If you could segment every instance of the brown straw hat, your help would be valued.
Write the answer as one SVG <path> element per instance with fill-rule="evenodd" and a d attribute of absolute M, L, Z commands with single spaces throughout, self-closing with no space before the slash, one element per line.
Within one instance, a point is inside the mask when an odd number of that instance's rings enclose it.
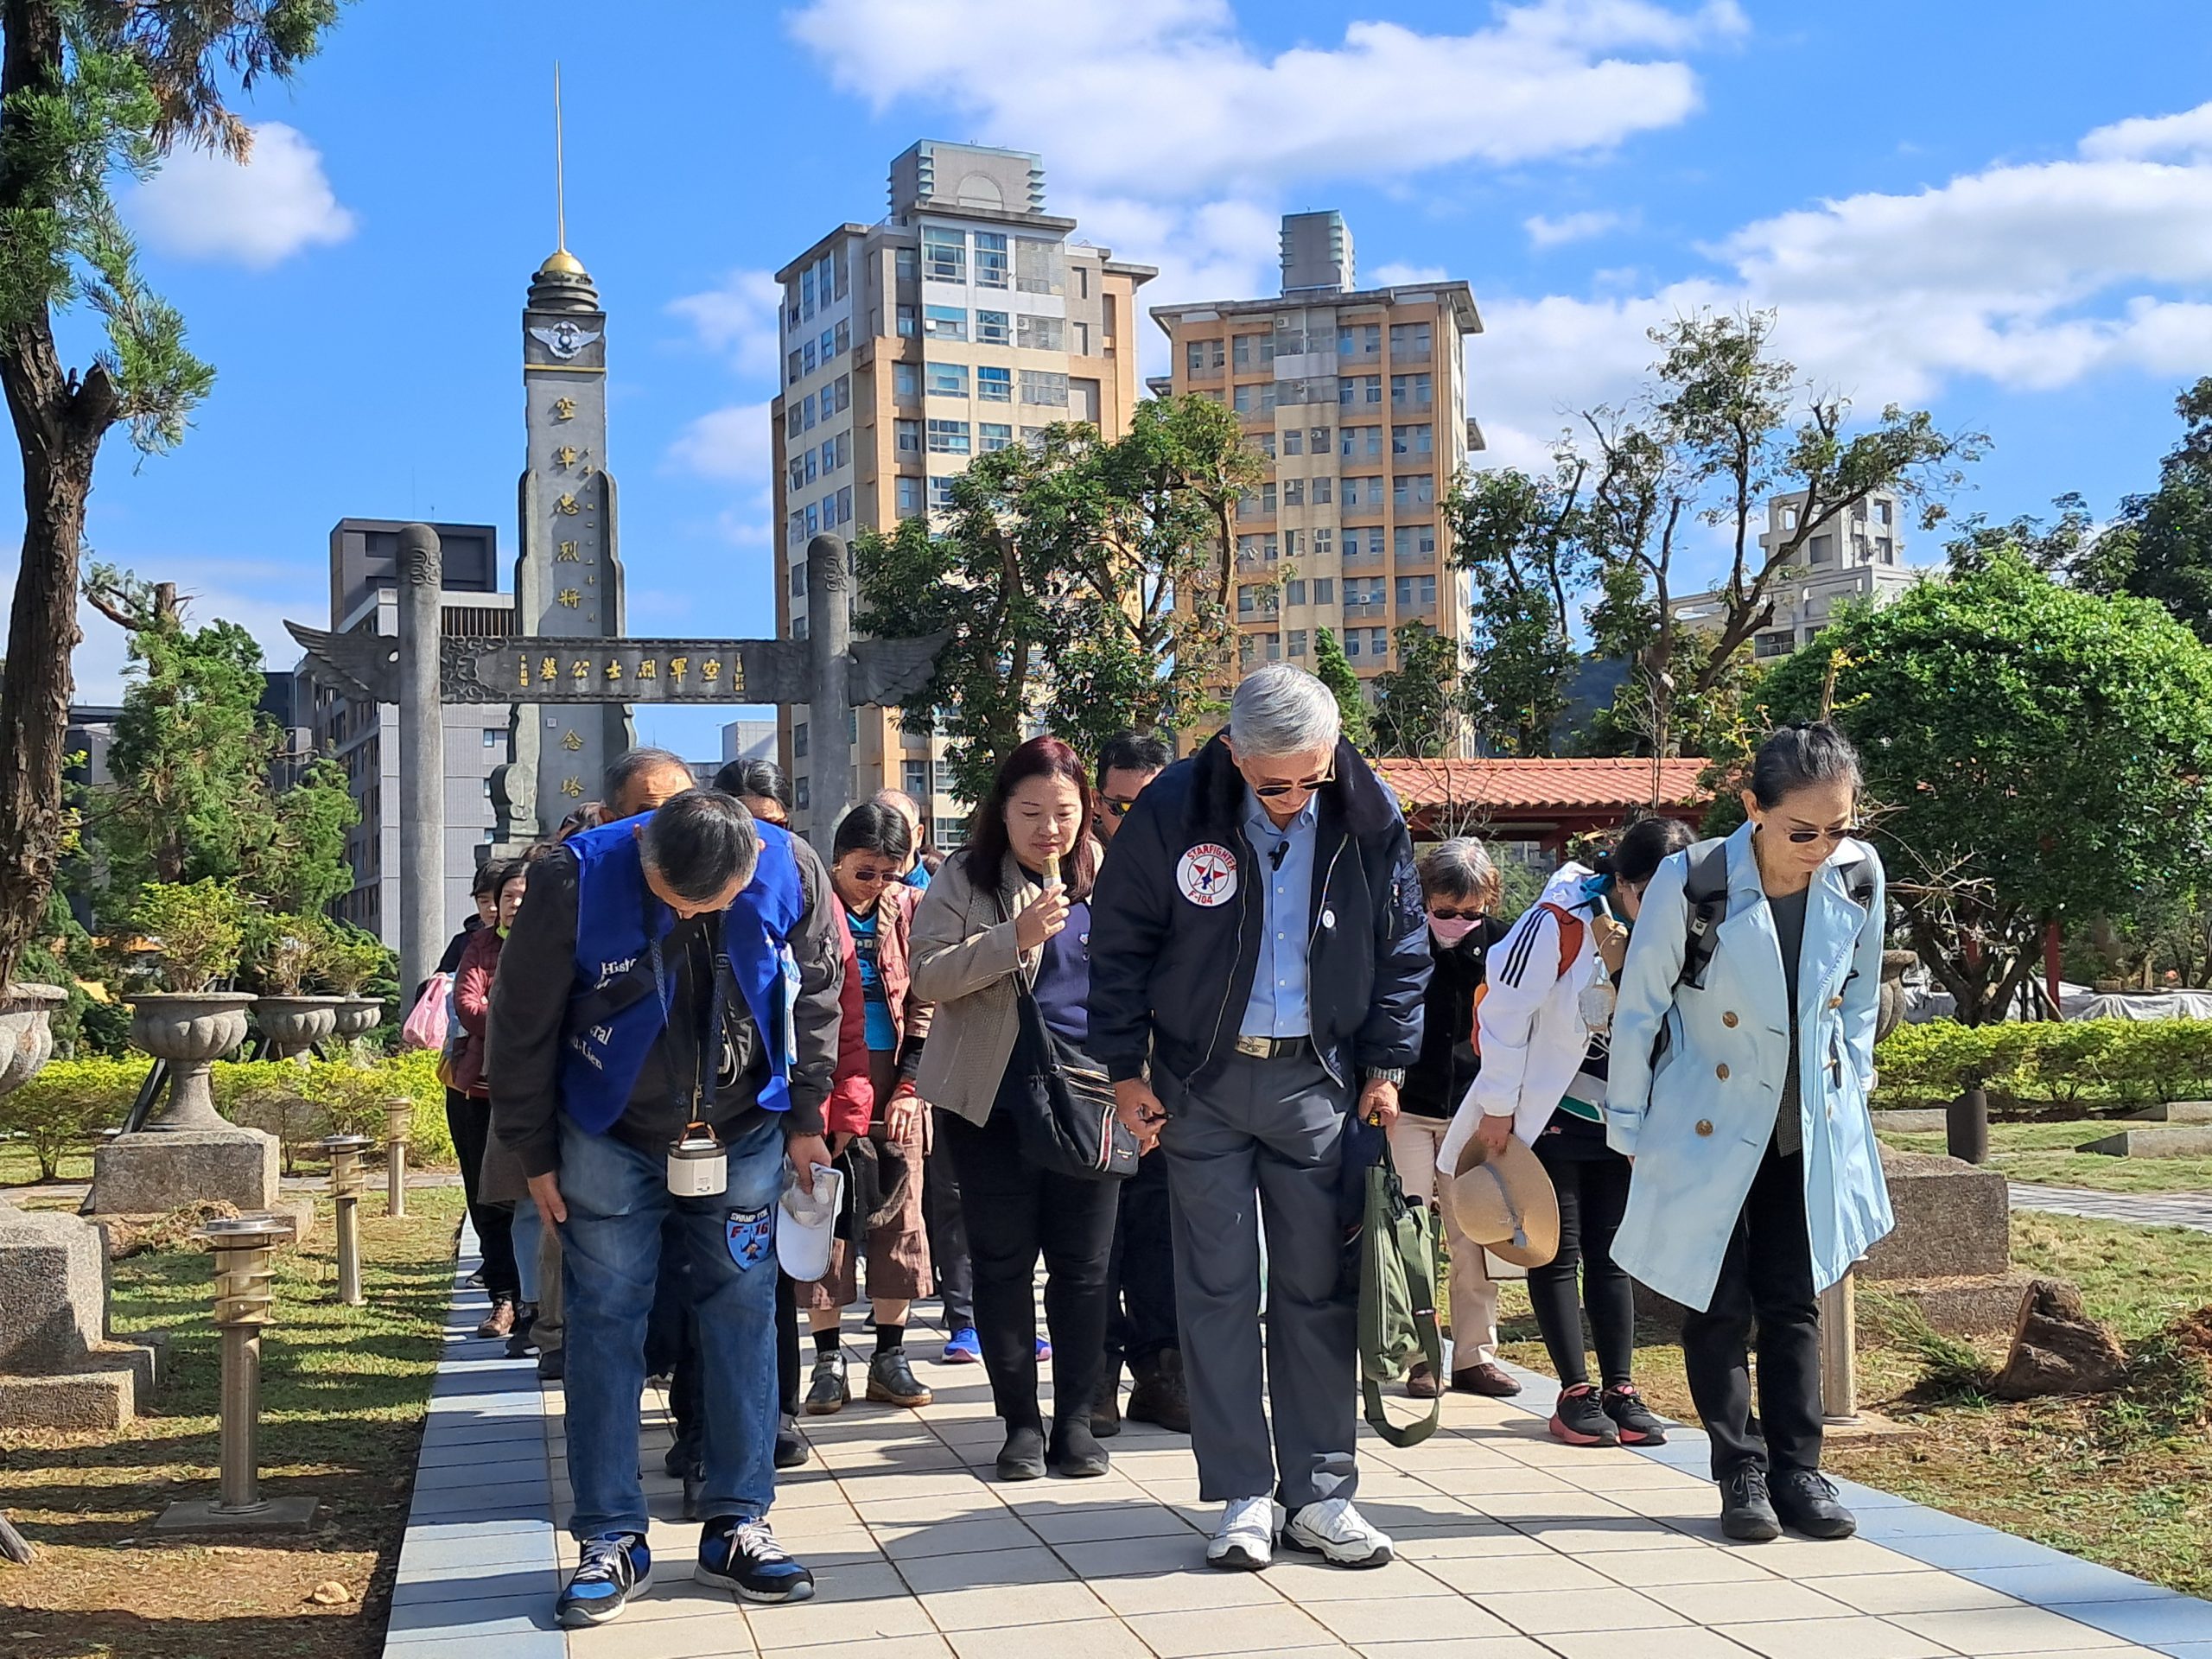
<path fill-rule="evenodd" d="M 1527 1268 L 1548 1265 L 1557 1253 L 1560 1226 L 1557 1195 L 1548 1173 L 1531 1149 L 1516 1137 L 1510 1137 L 1502 1155 L 1486 1161 L 1479 1143 L 1471 1138 L 1462 1151 L 1449 1190 L 1448 1200 L 1461 1234 L 1507 1262 Z"/>

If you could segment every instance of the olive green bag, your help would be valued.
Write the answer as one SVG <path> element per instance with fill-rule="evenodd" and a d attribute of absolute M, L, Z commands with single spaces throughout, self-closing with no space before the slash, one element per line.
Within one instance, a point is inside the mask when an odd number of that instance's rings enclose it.
<path fill-rule="evenodd" d="M 1360 1246 L 1358 1343 L 1366 1420 L 1393 1447 L 1417 1446 L 1433 1433 L 1440 1420 L 1441 1397 L 1432 1399 L 1427 1418 L 1400 1427 L 1391 1421 L 1383 1404 L 1382 1386 L 1402 1378 L 1412 1360 L 1424 1359 L 1433 1377 L 1443 1378 L 1442 1341 L 1437 1317 L 1434 1224 L 1427 1206 L 1408 1200 L 1386 1144 L 1379 1160 L 1366 1172 L 1364 1214 Z"/>

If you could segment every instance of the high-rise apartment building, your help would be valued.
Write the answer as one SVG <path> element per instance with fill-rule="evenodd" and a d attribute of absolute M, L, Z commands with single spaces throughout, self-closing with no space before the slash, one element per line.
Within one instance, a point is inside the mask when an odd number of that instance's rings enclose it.
<path fill-rule="evenodd" d="M 1827 627 L 1834 612 L 1846 601 L 1885 604 L 1931 573 L 1905 566 L 1903 504 L 1892 492 L 1875 492 L 1821 525 L 1805 539 L 1797 561 L 1779 575 L 1768 589 L 1776 610 L 1767 626 L 1752 638 L 1754 657 L 1761 662 L 1789 655 Z M 1779 545 L 1797 534 L 1806 496 L 1801 491 L 1770 498 L 1768 525 L 1758 537 L 1762 558 L 1770 558 Z M 1725 613 L 1725 594 L 1717 589 L 1678 599 L 1673 607 L 1680 620 L 1717 626 Z"/>
<path fill-rule="evenodd" d="M 1318 629 L 1335 632 L 1352 667 L 1364 680 L 1391 666 L 1395 628 L 1417 620 L 1456 639 L 1468 633 L 1468 578 L 1453 569 L 1442 505 L 1480 433 L 1466 415 L 1463 340 L 1482 328 L 1469 284 L 1451 280 L 1362 289 L 1356 282 L 1352 236 L 1338 212 L 1287 215 L 1281 232 L 1281 292 L 1273 298 L 1155 306 L 1151 314 L 1171 340 L 1172 373 L 1151 382 L 1155 391 L 1207 395 L 1235 410 L 1249 442 L 1270 459 L 1269 476 L 1239 505 L 1236 530 L 1236 610 L 1243 662 L 1285 658 L 1312 667 Z"/>
<path fill-rule="evenodd" d="M 1135 290 L 1156 273 L 1075 239 L 1076 220 L 1046 215 L 1041 158 L 1020 152 L 924 140 L 891 163 L 889 215 L 876 225 L 840 224 L 781 270 L 783 385 L 772 407 L 779 539 L 778 630 L 804 638 L 806 542 L 819 531 L 850 537 L 944 508 L 950 481 L 975 456 L 1020 442 L 1057 422 L 1090 421 L 1109 438 L 1125 431 L 1137 398 Z M 781 711 L 781 753 L 796 790 L 798 828 L 824 838 L 840 805 L 887 786 L 902 788 L 923 803 L 941 845 L 964 833 L 964 806 L 940 789 L 939 747 L 929 738 L 904 733 L 895 709 L 819 711 L 853 721 L 853 775 L 839 781 L 816 778 L 809 764 L 809 731 L 818 711 L 798 705 Z"/>

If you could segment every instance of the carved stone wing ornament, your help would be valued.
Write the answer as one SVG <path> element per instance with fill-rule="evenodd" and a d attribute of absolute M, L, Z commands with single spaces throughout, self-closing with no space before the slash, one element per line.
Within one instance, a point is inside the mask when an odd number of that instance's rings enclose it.
<path fill-rule="evenodd" d="M 398 671 L 399 642 L 392 636 L 322 631 L 287 621 L 286 627 L 308 656 L 310 674 L 332 689 L 358 701 L 397 703 L 399 699 Z"/>
<path fill-rule="evenodd" d="M 934 673 L 936 658 L 951 637 L 948 631 L 921 638 L 861 639 L 852 642 L 848 696 L 855 705 L 900 706 L 926 686 Z"/>

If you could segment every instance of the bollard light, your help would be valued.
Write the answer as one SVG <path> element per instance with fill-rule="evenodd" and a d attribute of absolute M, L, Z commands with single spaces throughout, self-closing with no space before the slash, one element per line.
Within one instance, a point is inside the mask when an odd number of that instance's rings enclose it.
<path fill-rule="evenodd" d="M 384 1103 L 387 1159 L 387 1215 L 397 1219 L 406 1215 L 405 1192 L 408 1142 L 411 1129 L 414 1103 L 409 1098 L 392 1098 Z"/>
<path fill-rule="evenodd" d="M 259 1491 L 257 1432 L 260 1405 L 260 1338 L 273 1305 L 273 1250 L 296 1236 L 291 1219 L 265 1213 L 211 1220 L 197 1234 L 213 1250 L 214 1264 L 214 1320 L 221 1342 L 219 1497 L 173 1503 L 155 1524 L 158 1530 L 301 1529 L 312 1522 L 317 1504 L 312 1497 L 264 1498 Z"/>
<path fill-rule="evenodd" d="M 360 1185 L 359 1156 L 372 1144 L 368 1136 L 356 1134 L 327 1135 L 318 1143 L 330 1160 L 330 1191 L 334 1201 L 338 1263 L 338 1299 L 344 1306 L 357 1306 L 364 1303 L 360 1269 L 358 1207 Z"/>

